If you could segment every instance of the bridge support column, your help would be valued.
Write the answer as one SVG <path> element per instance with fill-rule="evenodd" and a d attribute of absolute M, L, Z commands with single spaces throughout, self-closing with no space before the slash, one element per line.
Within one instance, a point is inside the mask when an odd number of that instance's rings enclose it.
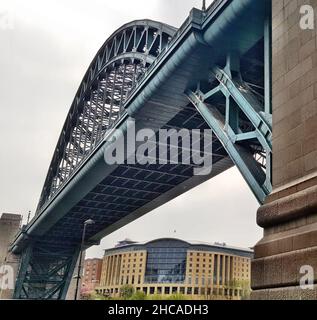
<path fill-rule="evenodd" d="M 272 31 L 273 50 L 272 54 L 273 78 L 273 162 L 273 192 L 259 210 L 257 219 L 259 224 L 264 230 L 264 238 L 255 246 L 255 259 L 252 265 L 252 275 L 253 299 L 317 299 L 317 49 L 316 45 L 317 41 L 316 22 L 313 30 L 303 30 L 300 26 L 300 20 L 306 15 L 301 12 L 301 5 L 310 4 L 317 14 L 317 0 L 306 1 L 290 1 L 272 0 L 272 10 L 273 22 Z M 310 17 L 315 15 L 306 11 Z"/>

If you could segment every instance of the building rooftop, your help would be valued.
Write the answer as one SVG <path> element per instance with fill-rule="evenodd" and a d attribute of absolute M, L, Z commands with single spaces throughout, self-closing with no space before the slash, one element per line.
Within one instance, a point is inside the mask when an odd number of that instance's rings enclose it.
<path fill-rule="evenodd" d="M 18 214 L 7 213 L 3 213 L 1 214 L 0 215 L 0 220 L 5 220 L 20 221 L 22 220 L 22 216 Z"/>
<path fill-rule="evenodd" d="M 134 242 L 130 240 L 133 243 L 128 243 L 124 244 L 124 241 L 118 242 L 122 245 L 118 246 L 113 247 L 115 248 L 106 249 L 104 253 L 109 253 L 117 251 L 126 251 L 128 248 L 132 251 L 146 249 L 152 245 L 161 241 L 169 241 L 182 243 L 190 250 L 196 250 L 201 251 L 205 250 L 210 251 L 231 253 L 236 255 L 247 256 L 252 256 L 254 252 L 251 248 L 243 248 L 232 246 L 230 246 L 225 243 L 210 243 L 199 241 L 187 241 L 175 238 L 162 238 L 146 242 Z"/>

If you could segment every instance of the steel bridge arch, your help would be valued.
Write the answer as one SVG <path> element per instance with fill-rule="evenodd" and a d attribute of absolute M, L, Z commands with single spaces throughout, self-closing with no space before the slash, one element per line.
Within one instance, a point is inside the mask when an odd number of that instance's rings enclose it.
<path fill-rule="evenodd" d="M 74 99 L 64 125 L 55 150 L 41 195 L 37 211 L 37 215 L 45 203 L 53 197 L 55 193 L 60 187 L 72 174 L 81 162 L 98 144 L 102 139 L 106 131 L 113 125 L 123 112 L 123 105 L 131 89 L 137 85 L 138 80 L 157 57 L 167 46 L 177 29 L 166 24 L 150 20 L 136 20 L 122 26 L 109 37 L 96 55 L 89 67 L 82 81 Z"/>
<path fill-rule="evenodd" d="M 102 47 L 91 64 L 78 91 L 66 121 L 47 177 L 36 217 L 18 234 L 10 249 L 13 254 L 22 254 L 14 295 L 15 299 L 64 299 L 78 258 L 83 224 L 89 217 L 97 222 L 85 236 L 85 248 L 98 244 L 101 238 L 196 185 L 208 178 L 194 179 L 191 166 L 156 167 L 124 166 L 110 169 L 104 160 L 104 152 L 108 145 L 103 133 L 109 134 L 109 139 L 114 136 L 109 118 L 118 127 L 126 128 L 128 115 L 146 119 L 141 126 L 155 119 L 151 125 L 160 128 L 212 128 L 218 137 L 213 138 L 215 162 L 213 177 L 233 165 L 228 154 L 239 168 L 261 202 L 270 188 L 271 177 L 269 173 L 271 150 L 270 88 L 269 65 L 269 46 L 263 44 L 263 7 L 251 0 L 217 0 L 206 13 L 195 9 L 164 50 L 164 46 L 173 30 L 159 23 L 151 27 L 148 20 L 131 23 L 119 29 Z M 236 38 L 238 43 L 222 50 L 218 58 L 214 50 L 216 42 L 225 33 L 229 44 Z M 123 79 L 122 69 L 137 67 L 139 72 L 130 72 L 129 87 L 116 78 Z M 124 101 L 125 108 L 119 122 L 112 118 L 112 111 L 104 106 L 117 108 L 117 116 L 121 111 L 120 105 Z M 261 24 L 252 23 L 256 32 L 247 32 L 251 23 L 243 23 L 251 13 Z M 234 22 L 239 34 L 243 35 L 242 44 L 231 28 Z M 253 103 L 259 95 L 261 106 Z M 131 93 L 132 79 L 135 79 L 136 85 Z M 251 70 L 244 67 L 251 62 Z M 269 43 L 269 37 L 264 37 L 264 42 Z M 146 75 L 138 79 L 147 68 Z M 159 50 L 165 51 L 157 57 Z"/>

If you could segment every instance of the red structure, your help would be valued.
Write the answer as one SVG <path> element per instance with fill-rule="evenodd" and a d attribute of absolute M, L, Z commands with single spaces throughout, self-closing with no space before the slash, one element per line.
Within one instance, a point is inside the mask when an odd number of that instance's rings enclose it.
<path fill-rule="evenodd" d="M 82 281 L 81 292 L 82 296 L 88 295 L 93 292 L 94 292 L 96 286 L 98 286 L 100 282 L 102 266 L 102 259 L 96 259 L 98 258 L 94 259 L 89 259 L 85 260 L 84 267 L 84 269 Z"/>

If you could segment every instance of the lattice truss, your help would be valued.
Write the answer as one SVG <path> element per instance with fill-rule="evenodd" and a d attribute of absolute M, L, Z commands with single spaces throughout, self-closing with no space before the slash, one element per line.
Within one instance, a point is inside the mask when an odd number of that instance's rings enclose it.
<path fill-rule="evenodd" d="M 31 246 L 24 252 L 22 261 L 19 272 L 20 277 L 17 280 L 15 291 L 15 299 L 23 299 L 52 300 L 66 299 L 67 290 L 77 261 L 79 249 L 74 255 L 74 249 L 72 248 L 63 249 L 56 247 L 48 247 L 37 242 L 36 246 Z"/>
<path fill-rule="evenodd" d="M 46 202 L 53 197 L 56 192 L 71 175 L 81 163 L 103 138 L 108 129 L 112 127 L 124 112 L 124 104 L 130 92 L 137 84 L 139 79 L 162 51 L 168 44 L 176 29 L 161 23 L 147 20 L 130 23 L 124 26 L 111 36 L 100 50 L 88 70 L 77 93 L 65 124 L 53 157 L 39 203 L 38 212 Z"/>
<path fill-rule="evenodd" d="M 241 68 L 241 58 L 232 54 L 227 54 L 227 60 L 225 65 L 221 67 L 215 65 L 210 73 L 210 78 L 206 81 L 199 82 L 197 86 L 194 90 L 188 90 L 186 93 L 189 99 L 210 127 L 221 142 L 230 157 L 241 173 L 260 203 L 263 203 L 268 194 L 272 191 L 271 175 L 272 143 L 272 116 L 270 110 L 265 110 L 265 91 L 263 83 L 265 79 L 256 79 L 253 75 L 252 82 L 244 80 Z M 250 73 L 246 75 L 250 78 Z M 263 64 L 268 63 L 264 60 Z"/>

